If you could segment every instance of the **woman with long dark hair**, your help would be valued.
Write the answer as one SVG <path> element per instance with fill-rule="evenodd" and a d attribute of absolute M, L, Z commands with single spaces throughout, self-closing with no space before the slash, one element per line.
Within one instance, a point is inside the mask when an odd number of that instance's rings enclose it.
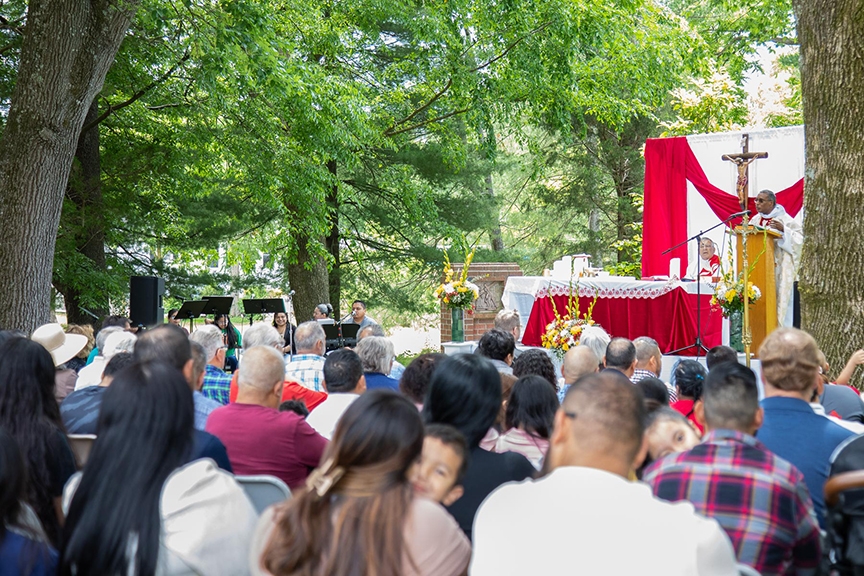
<path fill-rule="evenodd" d="M 0 573 L 13 575 L 44 576 L 55 573 L 57 562 L 57 554 L 50 546 L 39 522 L 31 508 L 26 504 L 28 479 L 26 465 L 15 439 L 0 427 Z"/>
<path fill-rule="evenodd" d="M 223 343 L 227 346 L 225 366 L 226 370 L 233 372 L 238 368 L 237 349 L 242 348 L 242 337 L 240 332 L 232 323 L 228 314 L 216 314 L 214 317 L 214 323 L 221 331 L 223 335 Z"/>
<path fill-rule="evenodd" d="M 555 414 L 559 407 L 559 403 L 555 389 L 550 386 L 546 378 L 536 375 L 522 376 L 514 385 L 506 407 L 505 420 L 506 433 L 499 437 L 494 451 L 498 453 L 511 452 L 522 454 L 539 470 L 548 449 Z"/>
<path fill-rule="evenodd" d="M 75 461 L 64 432 L 58 406 L 54 398 L 55 369 L 52 357 L 42 345 L 24 338 L 10 338 L 0 348 L 0 424 L 16 441 L 21 451 L 26 456 L 29 473 L 28 501 L 35 511 L 51 543 L 56 546 L 59 542 L 61 517 L 60 500 L 64 484 L 75 471 Z"/>
<path fill-rule="evenodd" d="M 193 447 L 193 400 L 183 374 L 166 363 L 135 363 L 117 373 L 104 395 L 98 424 L 99 434 L 83 472 L 70 480 L 64 495 L 64 508 L 68 509 L 59 574 L 81 576 L 96 575 L 245 574 L 248 555 L 249 536 L 254 528 L 256 517 L 250 502 L 232 476 L 218 469 L 211 459 L 202 459 L 186 464 Z"/>
<path fill-rule="evenodd" d="M 294 343 L 294 336 L 296 329 L 294 325 L 290 323 L 287 313 L 283 312 L 276 312 L 274 315 L 272 325 L 276 329 L 283 341 L 281 352 L 284 354 L 296 354 L 296 346 Z"/>
<path fill-rule="evenodd" d="M 371 575 L 384 576 L 411 575 L 457 576 L 464 573 L 470 558 L 470 546 L 454 521 L 437 503 L 415 496 L 409 477 L 412 467 L 417 465 L 424 441 L 423 426 L 416 407 L 407 399 L 389 390 L 374 390 L 364 394 L 345 411 L 336 428 L 332 441 L 323 457 L 323 463 L 309 478 L 306 489 L 285 504 L 265 512 L 260 523 L 256 544 L 264 549 L 262 555 L 253 554 L 253 573 L 274 575 L 335 576 Z"/>
<path fill-rule="evenodd" d="M 474 517 L 482 501 L 498 486 L 509 481 L 520 481 L 530 477 L 535 473 L 535 469 L 524 456 L 511 452 L 496 454 L 483 449 L 478 445 L 495 421 L 501 408 L 502 396 L 501 380 L 495 366 L 488 360 L 475 354 L 461 354 L 446 357 L 436 368 L 433 374 L 423 411 L 424 420 L 428 423 L 448 424 L 455 427 L 465 436 L 470 452 L 469 466 L 463 478 L 464 496 L 447 508 L 470 539 Z"/>

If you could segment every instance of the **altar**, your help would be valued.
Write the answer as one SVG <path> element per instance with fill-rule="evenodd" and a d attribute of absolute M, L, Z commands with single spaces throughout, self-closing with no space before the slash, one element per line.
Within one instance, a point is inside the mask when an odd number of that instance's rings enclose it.
<path fill-rule="evenodd" d="M 582 278 L 572 288 L 579 296 L 580 315 L 585 313 L 596 297 L 592 318 L 612 336 L 634 339 L 640 336 L 649 336 L 657 340 L 663 355 L 680 349 L 679 355 L 696 355 L 697 316 L 701 325 L 701 338 L 705 347 L 710 348 L 721 344 L 723 339 L 723 320 L 721 312 L 711 309 L 710 302 L 714 287 L 709 283 L 683 282 L 677 280 L 663 281 L 644 281 L 610 276 L 603 278 Z M 522 343 L 527 346 L 540 346 L 542 333 L 555 316 L 550 295 L 559 314 L 565 314 L 571 286 L 567 281 L 543 277 L 526 277 L 509 277 L 501 299 L 505 308 L 518 310 L 523 322 Z M 697 304 L 701 301 L 701 309 L 697 315 Z"/>

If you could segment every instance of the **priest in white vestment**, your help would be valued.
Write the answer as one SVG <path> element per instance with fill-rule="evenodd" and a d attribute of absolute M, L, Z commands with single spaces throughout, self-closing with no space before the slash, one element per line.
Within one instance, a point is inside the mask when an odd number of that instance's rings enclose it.
<path fill-rule="evenodd" d="M 775 272 L 777 296 L 777 319 L 779 324 L 783 326 L 792 326 L 793 318 L 793 291 L 794 283 L 797 277 L 803 243 L 803 230 L 802 225 L 787 214 L 783 206 L 777 205 L 775 194 L 769 190 L 764 190 L 759 192 L 755 200 L 757 213 L 750 222 L 754 226 L 771 229 L 781 233 L 783 237 L 775 239 Z"/>

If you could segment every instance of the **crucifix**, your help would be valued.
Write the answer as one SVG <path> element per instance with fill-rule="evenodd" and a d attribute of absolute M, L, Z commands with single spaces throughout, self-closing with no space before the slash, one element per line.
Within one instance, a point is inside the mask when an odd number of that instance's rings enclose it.
<path fill-rule="evenodd" d="M 769 157 L 767 152 L 749 152 L 749 134 L 742 134 L 742 153 L 722 155 L 721 160 L 733 162 L 737 167 L 736 191 L 743 215 L 743 220 L 741 225 L 742 245 L 742 256 L 743 294 L 744 303 L 743 310 L 743 326 L 742 343 L 744 344 L 745 360 L 746 365 L 750 368 L 750 347 L 752 343 L 752 335 L 749 316 L 748 279 L 749 273 L 748 246 L 747 237 L 750 232 L 748 205 L 749 189 L 749 165 L 758 159 Z"/>
<path fill-rule="evenodd" d="M 768 158 L 768 152 L 749 152 L 749 134 L 742 134 L 742 152 L 735 154 L 727 154 L 722 156 L 721 160 L 733 162 L 737 167 L 738 175 L 736 183 L 736 190 L 742 211 L 747 210 L 748 201 L 749 175 L 748 166 L 757 159 Z M 747 224 L 747 215 L 745 215 L 745 227 Z"/>

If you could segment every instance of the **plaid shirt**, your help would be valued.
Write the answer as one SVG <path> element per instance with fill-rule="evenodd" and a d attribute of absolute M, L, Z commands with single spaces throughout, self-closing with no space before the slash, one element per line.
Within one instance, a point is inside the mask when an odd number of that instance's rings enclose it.
<path fill-rule="evenodd" d="M 322 383 L 324 379 L 323 374 L 324 357 L 312 354 L 300 354 L 291 356 L 290 360 L 286 365 L 286 380 L 292 380 L 298 382 L 307 388 L 316 391 L 323 391 Z"/>
<path fill-rule="evenodd" d="M 656 374 L 648 370 L 636 368 L 634 374 L 631 378 L 631 382 L 635 384 L 646 378 L 657 378 Z M 664 382 L 668 392 L 670 404 L 678 400 L 677 394 L 675 388 L 668 383 Z"/>
<path fill-rule="evenodd" d="M 217 368 L 208 363 L 206 367 L 202 392 L 204 396 L 224 405 L 229 404 L 230 387 L 232 376 Z"/>
<path fill-rule="evenodd" d="M 816 569 L 821 555 L 820 533 L 813 506 L 803 475 L 792 465 L 769 451 L 754 437 L 733 430 L 717 430 L 708 434 L 702 444 L 689 451 L 670 455 L 649 466 L 642 479 L 650 485 L 655 495 L 669 501 L 689 500 L 697 512 L 718 521 L 731 539 L 739 562 L 751 566 L 763 574 L 796 574 L 798 570 Z"/>

